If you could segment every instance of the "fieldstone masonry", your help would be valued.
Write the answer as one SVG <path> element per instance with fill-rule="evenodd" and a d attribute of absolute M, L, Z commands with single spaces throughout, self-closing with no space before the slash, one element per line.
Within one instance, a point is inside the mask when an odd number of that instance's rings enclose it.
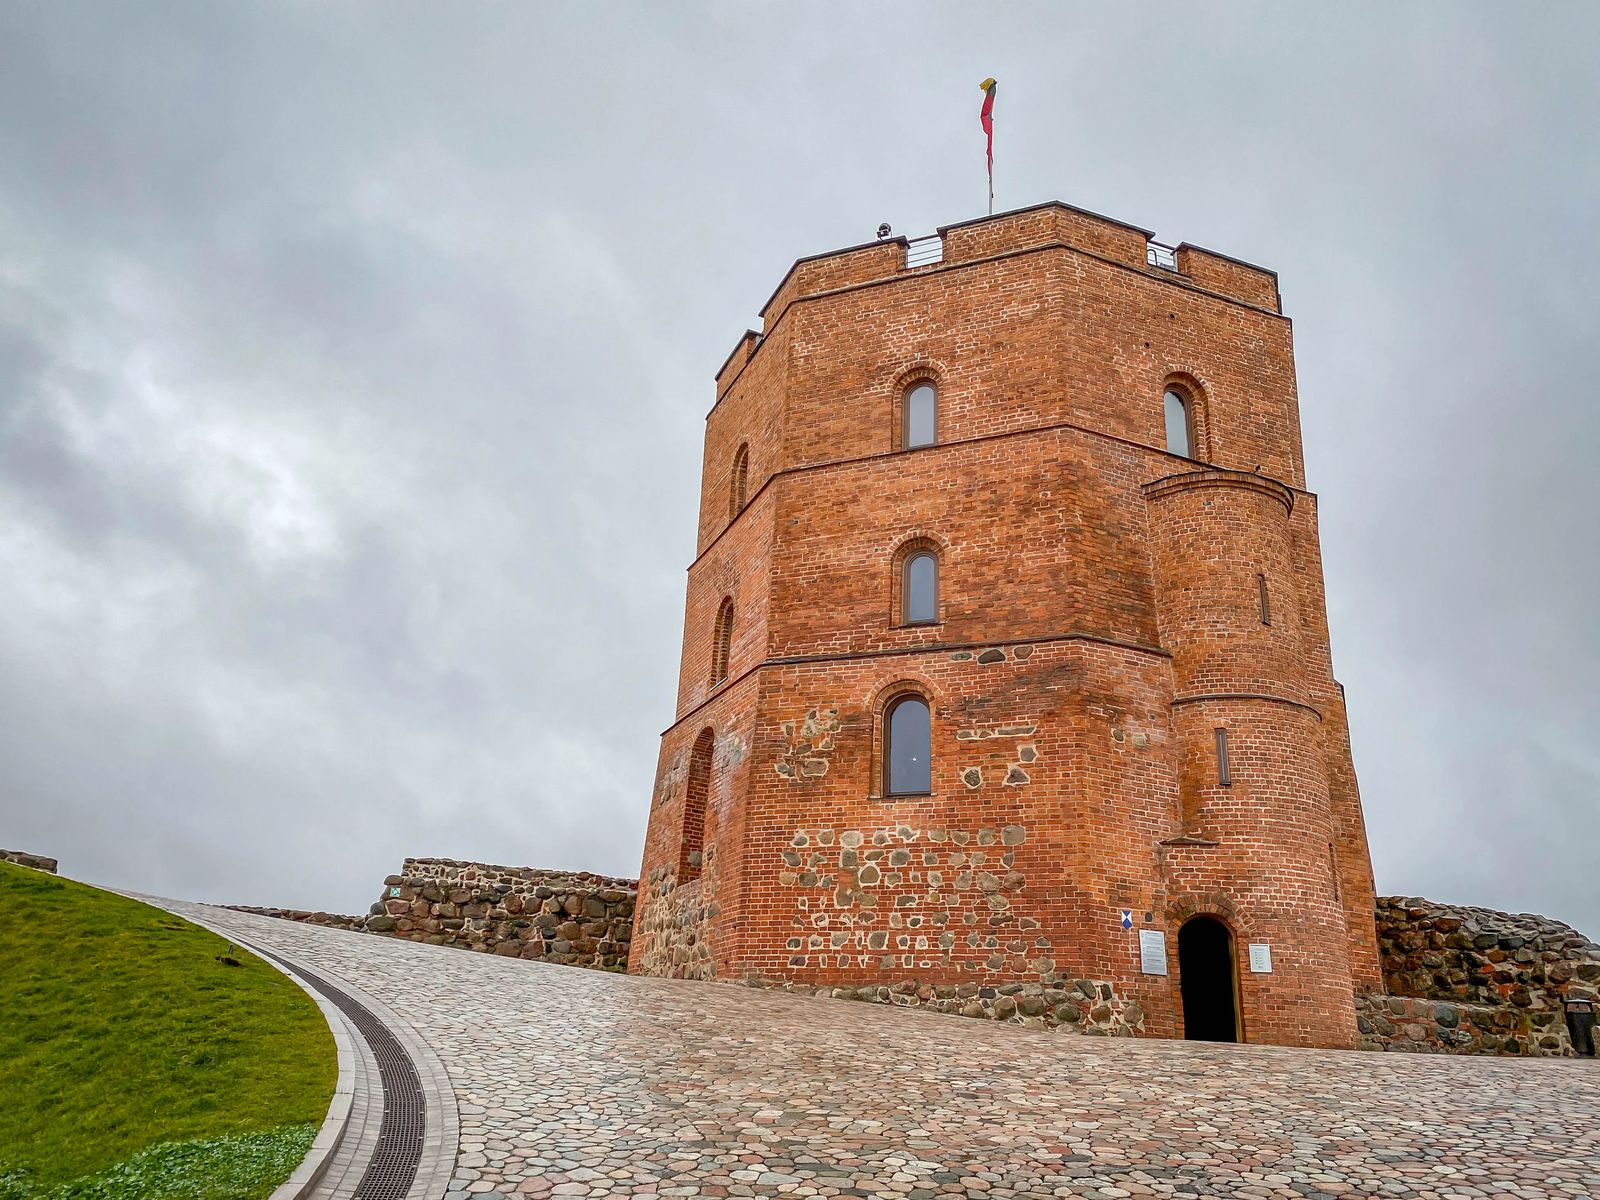
<path fill-rule="evenodd" d="M 631 940 L 637 881 L 579 872 L 503 866 L 433 858 L 407 858 L 400 872 L 386 877 L 382 895 L 362 917 L 270 907 L 227 906 L 233 910 L 292 921 L 566 965 L 624 972 Z"/>
<path fill-rule="evenodd" d="M 325 927 L 365 932 L 367 917 L 316 911 L 270 907 L 238 905 L 227 905 L 230 910 Z"/>
<path fill-rule="evenodd" d="M 1012 1023 L 1035 1029 L 1060 1029 L 1097 1036 L 1136 1036 L 1144 1032 L 1144 1011 L 1138 1003 L 1117 996 L 1109 982 L 1090 980 L 1065 980 L 1052 984 L 1010 982 L 992 987 L 974 983 L 934 984 L 900 981 L 890 985 L 862 987 L 819 987 L 747 978 L 747 986 L 825 998 L 855 1000 Z"/>
<path fill-rule="evenodd" d="M 1600 982 L 1600 947 L 1566 924 L 1533 914 L 1511 914 L 1475 907 L 1440 904 L 1414 897 L 1380 897 L 1377 902 L 1377 926 L 1387 995 L 1357 995 L 1357 1021 L 1363 1048 L 1437 1053 L 1559 1056 L 1573 1053 L 1563 1010 L 1567 1000 L 1596 1000 Z"/>
<path fill-rule="evenodd" d="M 449 945 L 501 955 L 616 971 L 625 971 L 637 893 L 636 881 L 591 874 L 493 865 L 442 859 L 406 859 L 400 873 L 386 877 L 384 892 L 365 921 L 366 930 L 439 945 Z"/>
<path fill-rule="evenodd" d="M 719 874 L 715 845 L 706 849 L 701 877 L 681 884 L 673 867 L 664 865 L 653 868 L 647 879 L 636 925 L 641 946 L 639 952 L 640 972 L 676 978 L 707 980 L 714 978 L 709 930 L 720 911 L 718 896 Z"/>
<path fill-rule="evenodd" d="M 56 859 L 32 854 L 21 851 L 0 849 L 0 860 L 52 873 L 57 873 L 58 863 Z"/>

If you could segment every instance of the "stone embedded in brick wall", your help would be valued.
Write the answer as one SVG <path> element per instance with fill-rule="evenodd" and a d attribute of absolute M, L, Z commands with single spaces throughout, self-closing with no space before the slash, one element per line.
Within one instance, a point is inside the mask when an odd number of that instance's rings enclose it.
<path fill-rule="evenodd" d="M 1024 825 L 921 828 L 898 824 L 857 828 L 815 827 L 795 828 L 773 864 L 776 883 L 794 904 L 793 932 L 782 944 L 787 967 L 825 972 L 849 970 L 878 972 L 963 970 L 978 984 L 1009 982 L 1026 976 L 1044 984 L 1059 982 L 1053 946 L 1036 917 L 1015 910 L 1028 878 L 1017 863 L 1017 850 L 1028 838 Z M 996 736 L 1017 736 L 1016 727 L 1002 727 Z"/>
<path fill-rule="evenodd" d="M 1600 946 L 1563 923 L 1532 914 L 1510 914 L 1478 907 L 1446 905 L 1415 897 L 1379 897 L 1376 906 L 1378 939 L 1387 995 L 1357 995 L 1357 1026 L 1364 1048 L 1449 1053 L 1553 1056 L 1573 1053 L 1563 1011 L 1566 1000 L 1594 999 L 1600 986 Z"/>
<path fill-rule="evenodd" d="M 58 865 L 58 860 L 21 851 L 0 849 L 0 860 L 52 873 L 57 873 Z"/>
<path fill-rule="evenodd" d="M 1110 983 L 1092 980 L 1070 980 L 1055 985 L 1015 982 L 986 987 L 973 982 L 937 985 L 904 980 L 884 985 L 827 987 L 750 978 L 741 981 L 747 986 L 826 998 L 854 1000 L 1011 1023 L 1038 1029 L 1062 1029 L 1094 1036 L 1136 1036 L 1144 1032 L 1144 1011 L 1137 1002 L 1118 997 Z"/>
<path fill-rule="evenodd" d="M 714 978 L 714 964 L 709 934 L 712 922 L 721 913 L 718 898 L 719 871 L 714 845 L 706 850 L 702 875 L 681 885 L 673 868 L 664 865 L 651 870 L 641 901 L 637 928 L 640 945 L 637 969 L 643 973 L 675 978 L 707 980 Z"/>
<path fill-rule="evenodd" d="M 592 874 L 484 864 L 445 859 L 406 859 L 400 873 L 386 877 L 383 894 L 364 921 L 365 931 L 507 956 L 616 971 L 626 970 L 637 892 L 637 881 Z"/>

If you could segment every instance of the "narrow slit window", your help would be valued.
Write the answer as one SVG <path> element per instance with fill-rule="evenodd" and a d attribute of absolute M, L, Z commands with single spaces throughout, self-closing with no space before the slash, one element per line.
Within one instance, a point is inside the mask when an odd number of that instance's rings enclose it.
<path fill-rule="evenodd" d="M 748 444 L 741 444 L 735 455 L 730 475 L 729 502 L 729 520 L 731 521 L 741 512 L 747 501 L 748 471 Z"/>
<path fill-rule="evenodd" d="M 732 628 L 734 612 L 732 599 L 729 597 L 724 599 L 718 613 L 714 629 L 711 660 L 710 683 L 714 687 L 724 681 L 728 676 Z"/>
<path fill-rule="evenodd" d="M 1330 870 L 1332 875 L 1334 899 L 1338 901 L 1342 900 L 1341 891 L 1340 874 L 1334 845 L 1331 841 L 1328 845 Z"/>
<path fill-rule="evenodd" d="M 1261 625 L 1268 626 L 1272 625 L 1268 584 L 1264 574 L 1257 574 L 1260 615 Z"/>
<path fill-rule="evenodd" d="M 1218 785 L 1225 787 L 1231 787 L 1232 782 L 1230 769 L 1227 730 L 1223 728 L 1215 728 L 1215 744 L 1217 765 Z"/>
<path fill-rule="evenodd" d="M 886 795 L 908 795 L 931 793 L 931 718 L 928 703 L 920 695 L 908 694 L 894 700 L 885 711 L 883 744 L 884 790 Z"/>
<path fill-rule="evenodd" d="M 907 557 L 902 567 L 902 623 L 907 624 L 934 623 L 937 619 L 938 565 L 936 556 L 928 551 L 919 551 Z"/>
<path fill-rule="evenodd" d="M 1189 401 L 1176 390 L 1169 388 L 1164 395 L 1165 432 L 1168 452 L 1188 458 L 1192 456 L 1192 417 Z"/>
<path fill-rule="evenodd" d="M 936 426 L 937 394 L 934 385 L 928 381 L 922 381 L 909 388 L 903 397 L 902 448 L 907 449 L 931 445 L 936 442 Z"/>

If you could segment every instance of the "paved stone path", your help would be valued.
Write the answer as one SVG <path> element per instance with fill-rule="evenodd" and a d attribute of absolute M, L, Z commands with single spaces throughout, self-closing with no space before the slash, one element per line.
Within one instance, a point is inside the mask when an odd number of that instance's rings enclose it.
<path fill-rule="evenodd" d="M 1498 1060 L 1101 1039 L 712 984 L 632 978 L 498 958 L 207 908 L 173 905 L 379 997 L 438 1051 L 459 1101 L 460 1145 L 449 1200 L 558 1196 L 854 1196 L 913 1200 L 954 1195 L 1057 1197 L 1402 1197 L 1420 1200 L 1600 1196 L 1600 1065 L 1591 1060 Z"/>

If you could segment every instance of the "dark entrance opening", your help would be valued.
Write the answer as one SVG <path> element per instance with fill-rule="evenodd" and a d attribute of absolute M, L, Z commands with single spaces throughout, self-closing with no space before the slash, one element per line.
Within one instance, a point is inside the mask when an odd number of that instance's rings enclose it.
<path fill-rule="evenodd" d="M 1229 930 L 1220 920 L 1206 916 L 1196 916 L 1180 927 L 1178 938 L 1180 983 L 1186 1039 L 1232 1043 L 1240 1040 L 1235 1003 L 1235 968 L 1233 939 Z"/>

